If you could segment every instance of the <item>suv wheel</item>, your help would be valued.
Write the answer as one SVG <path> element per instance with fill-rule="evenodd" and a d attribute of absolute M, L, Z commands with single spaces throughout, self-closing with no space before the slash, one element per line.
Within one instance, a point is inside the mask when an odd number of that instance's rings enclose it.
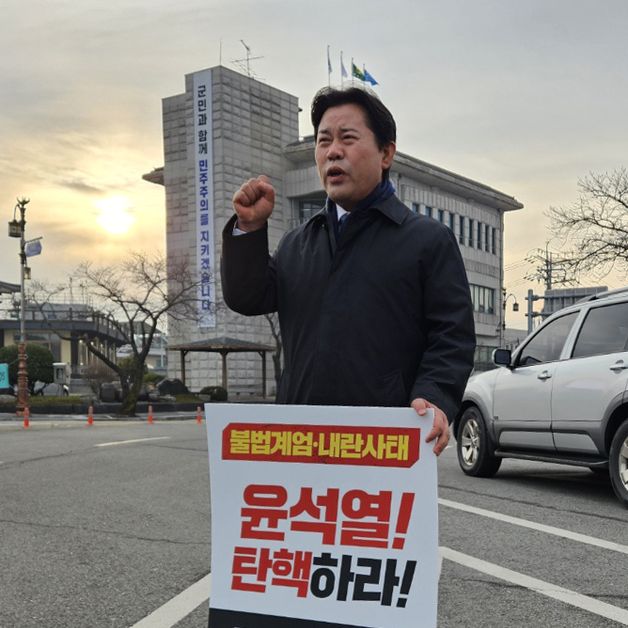
<path fill-rule="evenodd" d="M 609 468 L 612 485 L 615 492 L 620 501 L 628 508 L 628 419 L 618 429 L 612 441 L 609 460 Z"/>
<path fill-rule="evenodd" d="M 465 474 L 478 477 L 491 477 L 497 472 L 501 464 L 502 459 L 494 456 L 489 440 L 485 423 L 480 410 L 473 406 L 468 408 L 463 412 L 457 434 L 457 452 L 459 464 Z"/>

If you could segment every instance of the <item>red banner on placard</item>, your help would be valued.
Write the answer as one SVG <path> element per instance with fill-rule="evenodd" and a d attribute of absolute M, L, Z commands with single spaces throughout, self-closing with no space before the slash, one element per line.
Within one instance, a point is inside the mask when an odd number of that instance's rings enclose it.
<path fill-rule="evenodd" d="M 409 468 L 419 460 L 421 428 L 394 428 L 334 425 L 301 425 L 242 423 L 231 423 L 222 431 L 222 460 L 251 460 L 288 463 L 299 462 L 326 464 Z"/>

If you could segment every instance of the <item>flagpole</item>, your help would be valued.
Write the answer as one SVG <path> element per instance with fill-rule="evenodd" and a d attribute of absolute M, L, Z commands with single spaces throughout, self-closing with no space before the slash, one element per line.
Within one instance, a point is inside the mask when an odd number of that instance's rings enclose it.
<path fill-rule="evenodd" d="M 327 59 L 328 79 L 328 86 L 332 85 L 331 84 L 331 71 L 330 50 L 330 45 L 327 45 Z"/>
<path fill-rule="evenodd" d="M 354 85 L 354 74 L 353 70 L 354 66 L 354 59 L 352 56 L 351 61 L 351 80 L 352 88 Z"/>
<path fill-rule="evenodd" d="M 344 79 L 347 75 L 346 70 L 344 66 L 343 56 L 343 52 L 342 49 L 340 54 L 341 70 L 341 89 L 344 85 Z"/>

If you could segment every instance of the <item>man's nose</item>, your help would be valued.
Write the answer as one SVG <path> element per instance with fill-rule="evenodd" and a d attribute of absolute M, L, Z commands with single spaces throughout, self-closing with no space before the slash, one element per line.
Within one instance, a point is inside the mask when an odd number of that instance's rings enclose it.
<path fill-rule="evenodd" d="M 331 160 L 335 160 L 341 158 L 343 154 L 342 149 L 341 143 L 337 140 L 333 140 L 328 147 L 327 155 L 327 159 Z"/>

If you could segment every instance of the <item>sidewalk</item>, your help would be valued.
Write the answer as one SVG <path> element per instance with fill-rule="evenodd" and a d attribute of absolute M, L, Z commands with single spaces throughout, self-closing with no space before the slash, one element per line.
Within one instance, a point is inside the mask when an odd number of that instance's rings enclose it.
<path fill-rule="evenodd" d="M 30 424 L 39 423 L 50 423 L 48 424 L 60 423 L 81 424 L 87 422 L 87 414 L 83 415 L 77 414 L 31 414 L 29 417 Z M 94 423 L 105 422 L 119 423 L 122 422 L 142 422 L 147 420 L 147 414 L 139 412 L 135 417 L 121 417 L 111 414 L 93 414 Z M 176 411 L 153 413 L 154 422 L 174 420 L 194 420 L 197 412 L 188 410 L 186 411 Z M 22 426 L 23 422 L 22 417 L 18 417 L 15 413 L 0 412 L 0 427 L 13 424 Z"/>
<path fill-rule="evenodd" d="M 29 417 L 29 424 L 34 424 L 54 426 L 63 424 L 68 426 L 85 423 L 87 419 L 87 405 L 79 411 L 75 407 L 75 412 L 61 412 L 57 413 L 39 412 L 37 408 L 32 408 Z M 106 404 L 101 402 L 94 408 L 93 419 L 94 423 L 146 422 L 148 414 L 148 402 L 139 402 L 136 411 L 136 417 L 119 416 L 114 412 L 119 407 L 119 403 Z M 204 416 L 204 403 L 185 403 L 178 404 L 181 409 L 166 406 L 176 404 L 162 404 L 154 403 L 153 408 L 153 417 L 155 422 L 183 420 L 196 420 L 196 408 L 200 405 Z M 0 428 L 4 427 L 23 426 L 23 419 L 14 412 L 0 411 Z M 274 398 L 250 397 L 245 399 L 229 400 L 229 403 L 252 403 L 259 404 L 274 403 Z"/>

